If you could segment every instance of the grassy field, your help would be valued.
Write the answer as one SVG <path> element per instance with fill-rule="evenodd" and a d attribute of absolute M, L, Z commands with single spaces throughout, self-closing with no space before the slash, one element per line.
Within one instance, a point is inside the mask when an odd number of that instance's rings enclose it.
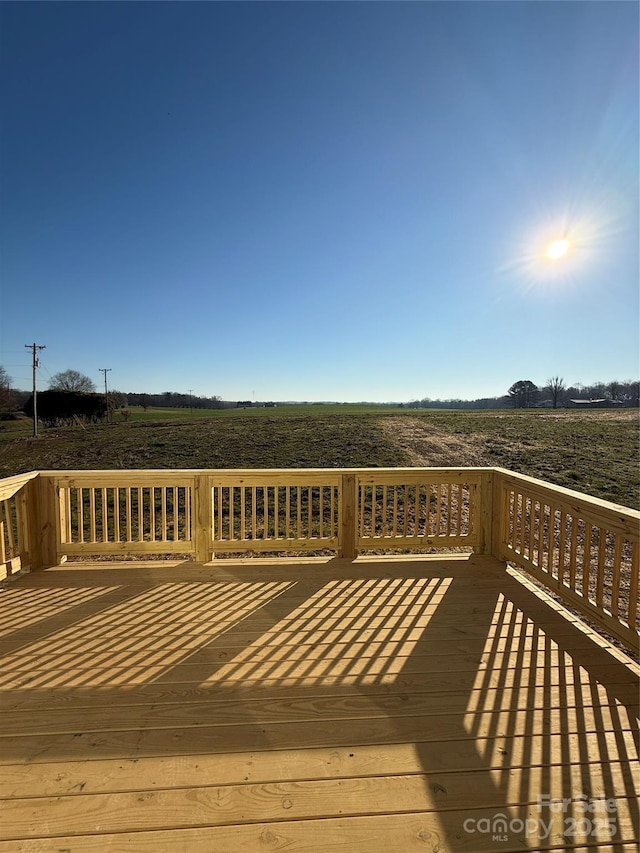
<path fill-rule="evenodd" d="M 35 469 L 298 467 L 371 467 L 405 465 L 499 465 L 629 506 L 640 507 L 639 482 L 640 437 L 637 411 L 521 411 L 408 410 L 349 405 L 301 405 L 265 409 L 221 410 L 132 409 L 129 421 L 106 425 L 43 430 L 37 440 L 30 437 L 31 421 L 0 422 L 0 477 Z"/>

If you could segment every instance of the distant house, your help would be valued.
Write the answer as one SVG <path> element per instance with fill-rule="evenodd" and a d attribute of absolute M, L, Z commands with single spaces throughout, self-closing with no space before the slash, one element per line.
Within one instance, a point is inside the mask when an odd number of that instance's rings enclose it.
<path fill-rule="evenodd" d="M 572 399 L 567 402 L 567 406 L 573 408 L 607 408 L 620 406 L 622 405 L 621 401 L 604 398 L 592 399 L 582 399 Z"/>

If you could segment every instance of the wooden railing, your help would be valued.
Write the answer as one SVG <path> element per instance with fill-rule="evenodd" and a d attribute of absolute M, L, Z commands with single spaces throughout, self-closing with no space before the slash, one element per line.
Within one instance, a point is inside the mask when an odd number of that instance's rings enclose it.
<path fill-rule="evenodd" d="M 157 471 L 101 472 L 77 472 L 53 477 L 58 506 L 56 524 L 58 544 L 58 556 L 65 555 L 129 553 L 190 553 L 193 549 L 191 514 L 193 478 L 178 472 Z"/>
<path fill-rule="evenodd" d="M 212 494 L 211 523 L 212 538 L 210 543 L 212 552 L 231 551 L 331 550 L 340 551 L 340 519 L 342 515 L 342 474 L 334 470 L 286 471 L 250 471 L 246 472 L 220 471 L 210 475 L 206 488 Z"/>
<path fill-rule="evenodd" d="M 356 475 L 358 522 L 357 549 L 378 548 L 411 548 L 472 546 L 480 546 L 479 494 L 484 472 L 480 469 L 457 470 L 445 469 L 393 469 L 362 472 Z"/>
<path fill-rule="evenodd" d="M 135 471 L 39 472 L 44 506 L 55 504 L 53 527 L 55 534 L 48 548 L 51 560 L 80 555 L 184 553 L 204 562 L 220 552 L 332 551 L 351 558 L 360 550 L 480 547 L 482 536 L 480 494 L 487 469 L 384 469 L 368 470 L 305 469 L 299 470 Z"/>
<path fill-rule="evenodd" d="M 605 630 L 633 647 L 637 647 L 638 591 L 640 545 L 639 540 L 640 512 L 505 470 L 497 469 L 494 473 L 494 538 L 492 550 L 496 556 L 520 567 L 561 597 L 569 606 L 578 610 Z"/>
<path fill-rule="evenodd" d="M 638 644 L 639 512 L 501 469 L 485 468 L 399 468 L 391 469 L 204 470 L 37 472 L 0 481 L 0 566 L 6 575 L 26 565 L 35 569 L 53 565 L 70 556 L 164 554 L 182 554 L 204 563 L 217 553 L 329 551 L 350 559 L 362 551 L 445 549 L 466 547 L 508 562 L 532 575 L 566 603 L 630 646 Z"/>
<path fill-rule="evenodd" d="M 29 568 L 33 562 L 29 521 L 29 507 L 35 509 L 34 495 L 30 491 L 31 484 L 37 477 L 37 472 L 26 474 L 0 480 L 0 580 L 24 568 Z"/>

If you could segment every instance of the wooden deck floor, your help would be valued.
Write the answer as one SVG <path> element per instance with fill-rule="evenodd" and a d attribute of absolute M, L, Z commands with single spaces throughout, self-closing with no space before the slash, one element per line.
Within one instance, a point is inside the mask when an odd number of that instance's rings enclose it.
<path fill-rule="evenodd" d="M 631 661 L 495 560 L 464 555 L 443 559 L 269 562 L 221 560 L 206 566 L 183 563 L 67 565 L 21 578 L 0 591 L 3 710 L 0 726 L 0 851 L 281 851 L 504 851 L 538 849 L 636 850 L 639 835 L 636 799 L 638 670 Z M 544 796 L 575 799 L 563 811 L 537 807 Z M 595 811 L 584 811 L 578 798 L 585 797 Z"/>

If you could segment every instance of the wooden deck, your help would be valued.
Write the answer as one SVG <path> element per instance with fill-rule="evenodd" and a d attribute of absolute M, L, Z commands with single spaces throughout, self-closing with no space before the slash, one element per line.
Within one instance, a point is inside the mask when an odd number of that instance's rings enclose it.
<path fill-rule="evenodd" d="M 490 557 L 459 555 L 445 558 L 215 561 L 207 565 L 180 562 L 67 564 L 20 577 L 0 590 L 3 710 L 0 726 L 0 852 L 17 851 L 296 851 L 503 851 L 539 849 L 637 850 L 638 666 L 514 571 Z M 563 810 L 537 806 L 546 797 L 572 799 Z"/>

